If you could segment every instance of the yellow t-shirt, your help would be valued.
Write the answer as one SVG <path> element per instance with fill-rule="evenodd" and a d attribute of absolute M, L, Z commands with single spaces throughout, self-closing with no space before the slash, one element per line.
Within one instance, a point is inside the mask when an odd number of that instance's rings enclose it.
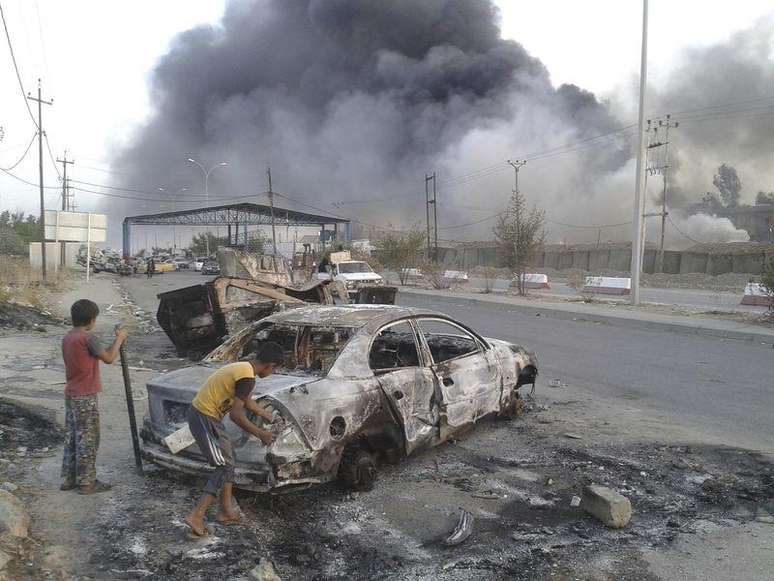
<path fill-rule="evenodd" d="M 220 421 L 232 409 L 234 400 L 236 383 L 242 379 L 254 379 L 255 375 L 252 365 L 248 362 L 239 362 L 226 365 L 214 372 L 208 379 L 193 400 L 192 405 L 200 412 Z"/>

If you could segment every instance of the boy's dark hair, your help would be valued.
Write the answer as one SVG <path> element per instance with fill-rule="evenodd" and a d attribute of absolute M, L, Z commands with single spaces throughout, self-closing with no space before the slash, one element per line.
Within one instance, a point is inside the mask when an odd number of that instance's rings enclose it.
<path fill-rule="evenodd" d="M 99 308 L 97 304 L 88 299 L 80 299 L 72 304 L 70 311 L 73 326 L 78 327 L 82 327 L 87 325 L 93 321 L 99 314 Z"/>
<path fill-rule="evenodd" d="M 259 363 L 266 364 L 273 364 L 280 366 L 284 364 L 284 352 L 281 346 L 274 342 L 265 342 L 258 346 L 255 358 Z"/>

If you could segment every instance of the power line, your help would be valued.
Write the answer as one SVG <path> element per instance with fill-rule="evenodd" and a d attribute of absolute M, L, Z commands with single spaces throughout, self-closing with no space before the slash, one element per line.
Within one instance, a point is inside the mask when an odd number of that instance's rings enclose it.
<path fill-rule="evenodd" d="M 11 58 L 20 90 L 25 103 L 25 106 L 35 127 L 38 128 L 38 123 L 33 114 L 27 98 L 27 94 L 24 88 L 18 65 L 13 48 L 13 45 L 2 5 L 0 3 L 0 17 L 2 20 L 4 30 Z"/>
<path fill-rule="evenodd" d="M 8 172 L 14 169 L 25 159 L 31 148 L 37 136 L 37 133 L 34 133 L 29 143 L 19 159 L 12 165 L 6 168 L 1 168 L 4 172 Z"/>
<path fill-rule="evenodd" d="M 40 183 L 31 182 L 20 177 L 3 168 L 0 168 L 0 172 L 2 172 L 6 174 L 12 178 L 23 183 L 27 185 L 33 186 L 37 188 L 40 187 Z M 53 189 L 58 191 L 60 188 L 57 186 L 44 186 L 44 189 Z"/>
<path fill-rule="evenodd" d="M 52 152 L 52 150 L 48 138 L 47 133 L 44 132 L 44 137 L 49 157 L 58 176 L 59 180 L 62 180 L 62 176 L 57 165 L 56 159 Z"/>
<path fill-rule="evenodd" d="M 671 216 L 667 216 L 667 218 L 672 225 L 682 236 L 691 241 L 697 244 L 709 244 L 706 242 L 698 241 L 685 233 L 681 230 L 673 220 Z"/>

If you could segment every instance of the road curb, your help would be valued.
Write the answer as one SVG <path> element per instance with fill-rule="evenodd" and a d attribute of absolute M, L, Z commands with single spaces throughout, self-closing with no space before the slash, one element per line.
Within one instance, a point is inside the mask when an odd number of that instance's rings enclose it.
<path fill-rule="evenodd" d="M 693 323 L 659 320 L 649 320 L 640 318 L 623 316 L 619 314 L 600 314 L 555 307 L 544 303 L 539 305 L 527 305 L 497 300 L 493 297 L 486 299 L 460 295 L 437 294 L 417 289 L 401 288 L 399 293 L 431 298 L 447 302 L 464 301 L 514 310 L 537 316 L 548 316 L 556 319 L 608 324 L 612 326 L 650 330 L 657 330 L 690 335 L 696 335 L 716 338 L 758 342 L 774 345 L 774 330 L 758 329 L 735 329 L 703 325 L 698 321 Z M 718 324 L 726 321 L 718 320 Z"/>

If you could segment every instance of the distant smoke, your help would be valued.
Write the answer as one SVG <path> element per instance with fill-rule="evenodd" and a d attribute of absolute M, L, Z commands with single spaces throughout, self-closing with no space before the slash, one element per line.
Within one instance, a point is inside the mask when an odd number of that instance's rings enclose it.
<path fill-rule="evenodd" d="M 685 216 L 675 214 L 671 215 L 677 227 L 668 226 L 670 247 L 674 248 L 690 246 L 697 242 L 704 243 L 747 242 L 750 238 L 746 231 L 735 228 L 728 218 L 722 218 L 702 213 Z"/>
<path fill-rule="evenodd" d="M 671 134 L 673 145 L 673 203 L 679 207 L 698 202 L 704 192 L 716 190 L 711 181 L 721 162 L 737 168 L 743 183 L 742 203 L 753 203 L 757 190 L 774 190 L 774 165 L 772 159 L 774 122 L 774 16 L 760 20 L 750 28 L 733 34 L 729 40 L 709 46 L 683 51 L 681 62 L 662 83 L 664 89 L 656 91 L 654 106 L 661 114 L 671 112 L 682 125 Z"/>
<path fill-rule="evenodd" d="M 529 162 L 521 173 L 524 194 L 547 210 L 551 238 L 578 241 L 597 238 L 597 230 L 569 228 L 561 223 L 585 225 L 620 223 L 631 219 L 634 170 L 632 133 L 614 133 L 631 119 L 620 120 L 592 94 L 574 86 L 552 87 L 546 67 L 516 42 L 501 39 L 497 11 L 491 0 L 392 0 L 386 3 L 351 0 L 230 0 L 219 26 L 200 26 L 180 35 L 153 71 L 150 88 L 156 112 L 116 160 L 127 185 L 149 189 L 189 187 L 189 195 L 201 194 L 201 174 L 185 160 L 190 156 L 210 165 L 226 159 L 230 165 L 213 173 L 210 182 L 211 203 L 233 195 L 266 191 L 265 165 L 271 163 L 275 187 L 317 207 L 372 223 L 410 226 L 424 217 L 424 174 L 439 171 L 439 220 L 443 227 L 480 221 L 503 207 L 512 188 L 512 174 L 504 159 L 559 148 Z M 736 166 L 746 186 L 742 201 L 759 189 L 774 189 L 771 155 L 774 120 L 774 99 L 730 108 L 708 108 L 754 96 L 774 96 L 774 72 L 770 55 L 774 25 L 769 19 L 717 46 L 690 50 L 650 100 L 655 114 L 672 113 L 682 122 L 673 139 L 672 206 L 684 207 L 712 188 L 712 176 L 721 161 Z M 467 227 L 441 230 L 442 239 L 491 238 L 491 221 Z M 624 240 L 630 237 L 628 225 L 604 229 L 602 239 Z M 502 166 L 474 175 L 475 180 L 453 179 L 500 162 Z M 700 226 L 701 216 L 684 223 L 700 239 Z M 722 120 L 722 114 L 746 108 L 737 118 Z M 661 188 L 651 181 L 651 205 Z M 582 142 L 568 153 L 564 144 Z M 610 132 L 603 140 L 581 141 Z M 266 202 L 256 195 L 248 201 Z"/>

